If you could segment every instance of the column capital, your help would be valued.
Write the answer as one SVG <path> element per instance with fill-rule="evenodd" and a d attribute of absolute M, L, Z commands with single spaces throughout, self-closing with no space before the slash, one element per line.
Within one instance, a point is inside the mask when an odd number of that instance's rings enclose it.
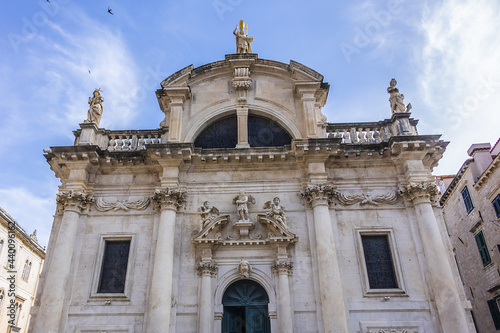
<path fill-rule="evenodd" d="M 56 201 L 59 205 L 61 211 L 70 210 L 76 211 L 77 213 L 81 213 L 85 209 L 89 207 L 94 201 L 93 195 L 78 191 L 70 190 L 68 191 L 62 191 L 56 195 Z"/>
<path fill-rule="evenodd" d="M 415 204 L 424 203 L 433 203 L 438 193 L 438 188 L 434 182 L 421 182 L 417 183 L 415 182 L 411 182 L 408 184 L 400 187 L 399 192 L 402 195 L 406 197 L 410 200 Z"/>
<path fill-rule="evenodd" d="M 274 261 L 272 268 L 276 274 L 281 275 L 290 275 L 292 274 L 293 266 L 293 262 L 287 259 L 278 259 Z"/>
<path fill-rule="evenodd" d="M 216 275 L 218 271 L 218 267 L 215 261 L 211 261 L 205 262 L 201 262 L 200 261 L 197 267 L 198 273 L 201 276 L 214 276 Z"/>
<path fill-rule="evenodd" d="M 328 205 L 332 202 L 335 195 L 335 186 L 319 183 L 317 184 L 309 184 L 301 194 L 307 204 L 311 205 L 313 208 L 318 205 Z"/>
<path fill-rule="evenodd" d="M 167 209 L 177 211 L 181 207 L 182 207 L 186 200 L 186 196 L 185 192 L 175 189 L 171 189 L 168 188 L 164 189 L 156 189 L 152 199 L 155 204 L 155 207 L 161 210 Z"/>

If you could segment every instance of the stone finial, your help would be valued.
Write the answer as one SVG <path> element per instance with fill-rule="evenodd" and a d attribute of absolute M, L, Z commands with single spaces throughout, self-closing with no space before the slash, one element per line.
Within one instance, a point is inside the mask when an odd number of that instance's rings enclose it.
<path fill-rule="evenodd" d="M 412 107 L 410 102 L 407 107 L 405 107 L 404 102 L 404 95 L 399 93 L 399 91 L 397 87 L 396 89 L 397 82 L 393 77 L 391 81 L 390 80 L 390 85 L 387 89 L 387 91 L 390 95 L 389 101 L 390 103 L 392 113 L 396 113 L 409 112 Z"/>
<path fill-rule="evenodd" d="M 35 229 L 31 235 L 30 233 L 30 237 L 34 242 L 38 243 L 37 234 L 37 230 Z"/>
<path fill-rule="evenodd" d="M 102 96 L 99 93 L 103 91 L 99 88 L 96 88 L 93 93 L 93 96 L 89 98 L 88 102 L 89 106 L 88 114 L 87 115 L 87 119 L 83 122 L 94 123 L 98 126 L 99 126 L 100 120 L 102 116 L 103 109 L 103 105 L 102 104 L 104 100 Z"/>
<path fill-rule="evenodd" d="M 250 37 L 247 35 L 248 31 L 248 24 L 245 24 L 241 19 L 239 23 L 236 27 L 233 32 L 233 33 L 236 37 L 236 42 L 237 52 L 238 54 L 243 53 L 252 53 L 252 49 L 250 44 L 253 40 L 253 37 Z M 238 28 L 239 26 L 239 30 L 238 32 Z"/>

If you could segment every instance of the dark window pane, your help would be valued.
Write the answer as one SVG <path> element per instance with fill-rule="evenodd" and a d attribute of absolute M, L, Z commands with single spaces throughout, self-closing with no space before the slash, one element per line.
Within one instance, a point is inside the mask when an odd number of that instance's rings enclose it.
<path fill-rule="evenodd" d="M 361 235 L 368 277 L 369 281 L 370 289 L 387 289 L 398 288 L 392 260 L 391 252 L 387 235 Z"/>
<path fill-rule="evenodd" d="M 500 328 L 500 312 L 499 310 L 497 301 L 494 299 L 487 301 L 488 305 L 494 324 L 496 330 L 499 330 Z"/>
<path fill-rule="evenodd" d="M 123 293 L 125 284 L 130 245 L 130 240 L 126 240 L 124 241 L 106 241 L 99 285 L 98 289 L 98 293 Z"/>
<path fill-rule="evenodd" d="M 251 147 L 265 147 L 282 146 L 291 144 L 291 137 L 286 130 L 273 120 L 262 117 L 252 115 L 248 115 L 248 140 Z"/>
<path fill-rule="evenodd" d="M 495 197 L 495 198 L 492 202 L 496 215 L 497 219 L 498 218 L 500 217 L 500 194 Z"/>
<path fill-rule="evenodd" d="M 469 192 L 467 187 L 466 187 L 461 191 L 462 195 L 467 212 L 468 213 L 470 213 L 473 209 L 474 208 L 471 200 Z"/>
<path fill-rule="evenodd" d="M 221 119 L 208 126 L 197 138 L 194 143 L 195 147 L 206 148 L 235 148 L 238 142 L 237 135 L 237 119 L 236 115 L 232 115 Z"/>
<path fill-rule="evenodd" d="M 475 237 L 478 248 L 481 258 L 484 267 L 491 263 L 491 259 L 489 253 L 488 248 L 486 244 L 484 236 L 482 231 L 480 231 Z"/>

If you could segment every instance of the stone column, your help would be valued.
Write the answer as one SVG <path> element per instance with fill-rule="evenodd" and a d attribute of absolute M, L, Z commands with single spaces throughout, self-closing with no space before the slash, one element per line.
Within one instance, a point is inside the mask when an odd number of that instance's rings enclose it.
<path fill-rule="evenodd" d="M 169 124 L 168 139 L 169 142 L 180 142 L 182 133 L 181 134 L 184 109 L 184 104 L 187 99 L 191 97 L 190 88 L 183 86 L 177 87 L 167 87 L 163 88 L 163 92 L 165 93 L 168 98 L 168 104 L 170 109 L 170 113 L 168 117 Z M 167 114 L 164 118 L 167 119 Z"/>
<path fill-rule="evenodd" d="M 57 195 L 57 202 L 64 211 L 56 240 L 51 252 L 48 254 L 51 256 L 50 265 L 47 269 L 45 277 L 44 289 L 41 295 L 41 303 L 36 317 L 32 323 L 31 332 L 38 332 L 55 333 L 59 332 L 63 313 L 66 305 L 65 298 L 68 291 L 68 283 L 71 265 L 73 258 L 73 251 L 76 241 L 79 221 L 81 212 L 93 201 L 92 197 L 88 194 L 76 191 L 67 191 Z"/>
<path fill-rule="evenodd" d="M 465 310 L 462 305 L 455 280 L 452 271 L 446 249 L 443 242 L 441 232 L 434 214 L 431 201 L 437 193 L 437 189 L 435 184 L 431 182 L 427 183 L 412 183 L 401 188 L 400 192 L 406 196 L 413 204 L 415 209 L 417 221 L 427 266 L 427 270 L 430 276 L 431 288 L 434 294 L 436 304 L 443 332 L 452 332 L 457 333 L 464 332 L 469 332 L 468 327 Z"/>
<path fill-rule="evenodd" d="M 177 190 L 167 190 L 157 190 L 153 196 L 153 200 L 161 212 L 157 235 L 156 245 L 151 284 L 148 305 L 146 332 L 151 333 L 169 332 L 172 291 L 174 252 L 174 241 L 176 214 L 177 210 L 185 201 L 185 193 Z"/>
<path fill-rule="evenodd" d="M 292 310 L 290 293 L 289 284 L 289 276 L 293 267 L 293 263 L 288 260 L 279 259 L 274 262 L 273 268 L 278 275 L 279 284 L 278 303 L 278 316 L 280 328 L 280 332 L 285 333 L 293 333 L 293 314 Z"/>
<path fill-rule="evenodd" d="M 212 261 L 208 262 L 200 262 L 198 266 L 198 271 L 201 278 L 200 284 L 199 303 L 199 324 L 198 333 L 213 333 L 214 315 L 213 306 L 214 302 L 213 298 L 212 281 L 212 277 L 217 274 L 217 268 L 216 264 Z"/>
<path fill-rule="evenodd" d="M 312 206 L 313 211 L 316 242 L 316 249 L 320 295 L 323 317 L 324 333 L 333 333 L 348 332 L 348 326 L 342 288 L 342 284 L 337 256 L 336 247 L 332 226 L 336 221 L 331 219 L 329 208 L 329 202 L 334 194 L 334 190 L 332 186 L 319 184 L 317 185 L 309 185 L 302 195 L 306 201 Z"/>

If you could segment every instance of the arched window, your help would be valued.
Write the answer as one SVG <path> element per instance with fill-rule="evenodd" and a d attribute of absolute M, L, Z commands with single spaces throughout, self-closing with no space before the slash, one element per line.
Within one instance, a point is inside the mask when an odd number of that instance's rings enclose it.
<path fill-rule="evenodd" d="M 27 260 L 26 261 L 23 269 L 22 278 L 23 280 L 28 281 L 32 263 Z"/>
<path fill-rule="evenodd" d="M 208 148 L 234 148 L 238 142 L 237 133 L 237 119 L 236 115 L 232 115 L 218 120 L 207 127 L 197 138 L 194 143 L 195 147 Z"/>

